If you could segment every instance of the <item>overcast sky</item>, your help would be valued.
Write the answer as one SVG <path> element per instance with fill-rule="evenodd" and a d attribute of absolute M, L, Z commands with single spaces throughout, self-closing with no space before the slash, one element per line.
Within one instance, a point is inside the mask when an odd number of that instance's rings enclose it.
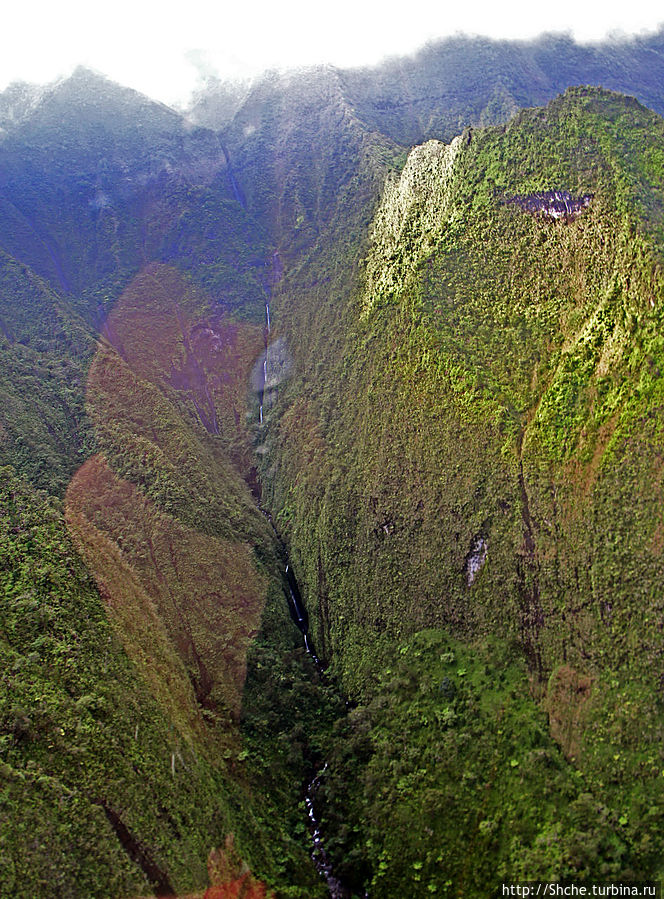
<path fill-rule="evenodd" d="M 612 32 L 636 33 L 653 30 L 664 21 L 664 6 L 651 0 L 588 2 L 581 0 L 531 0 L 488 3 L 484 0 L 349 0 L 279 0 L 274 2 L 187 0 L 172 7 L 167 0 L 117 0 L 101 3 L 90 0 L 12 0 L 5 5 L 0 40 L 0 90 L 13 80 L 45 82 L 69 73 L 77 64 L 87 65 L 164 102 L 184 102 L 203 71 L 215 71 L 224 77 L 246 77 L 268 68 L 327 62 L 339 65 L 373 64 L 387 55 L 411 52 L 430 39 L 461 32 L 505 38 L 528 38 L 545 31 L 570 31 L 578 40 L 598 40 Z"/>

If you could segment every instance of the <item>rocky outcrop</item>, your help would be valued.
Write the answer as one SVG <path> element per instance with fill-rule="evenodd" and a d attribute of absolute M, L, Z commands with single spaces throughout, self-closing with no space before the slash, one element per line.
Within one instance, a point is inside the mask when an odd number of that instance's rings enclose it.
<path fill-rule="evenodd" d="M 506 202 L 517 206 L 527 212 L 555 220 L 562 219 L 570 220 L 575 218 L 589 206 L 592 198 L 590 194 L 574 197 L 568 190 L 556 190 L 519 196 L 510 197 Z"/>
<path fill-rule="evenodd" d="M 371 247 L 366 263 L 366 281 L 363 310 L 365 315 L 384 301 L 397 299 L 434 247 L 451 212 L 450 186 L 456 160 L 463 147 L 463 139 L 460 135 L 448 145 L 434 140 L 412 150 L 400 175 L 390 177 L 385 186 L 382 200 L 371 229 Z"/>

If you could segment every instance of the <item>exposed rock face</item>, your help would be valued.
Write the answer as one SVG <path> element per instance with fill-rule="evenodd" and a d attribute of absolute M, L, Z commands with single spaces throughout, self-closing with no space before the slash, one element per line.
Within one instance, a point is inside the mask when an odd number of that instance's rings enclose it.
<path fill-rule="evenodd" d="M 474 539 L 469 553 L 466 560 L 466 571 L 467 583 L 470 588 L 479 572 L 485 564 L 488 551 L 488 545 L 486 540 L 483 536 L 479 536 Z"/>
<path fill-rule="evenodd" d="M 384 299 L 396 300 L 431 251 L 445 226 L 451 205 L 450 186 L 456 160 L 464 145 L 463 137 L 459 136 L 448 145 L 433 140 L 412 150 L 400 175 L 391 177 L 386 183 L 382 200 L 371 229 L 371 249 L 367 260 L 365 298 L 363 313 L 367 314 Z"/>
<path fill-rule="evenodd" d="M 562 190 L 556 190 L 522 196 L 514 196 L 505 202 L 516 205 L 525 211 L 553 219 L 573 219 L 589 206 L 593 195 L 574 197 L 568 191 Z"/>

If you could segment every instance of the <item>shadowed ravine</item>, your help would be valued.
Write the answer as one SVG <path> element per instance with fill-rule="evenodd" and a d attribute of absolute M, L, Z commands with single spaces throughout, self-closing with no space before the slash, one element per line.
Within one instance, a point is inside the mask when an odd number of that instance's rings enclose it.
<path fill-rule="evenodd" d="M 309 821 L 309 830 L 313 846 L 311 857 L 318 872 L 324 879 L 328 887 L 331 899 L 349 899 L 351 892 L 335 875 L 333 865 L 325 846 L 325 842 L 315 804 L 316 796 L 321 779 L 329 766 L 325 763 L 321 771 L 306 784 L 305 804 Z M 324 675 L 324 668 L 313 649 L 308 629 L 308 615 L 289 561 L 285 569 L 289 610 L 302 635 L 305 648 L 320 674 Z"/>
<path fill-rule="evenodd" d="M 309 821 L 309 830 L 313 846 L 311 857 L 318 872 L 325 880 L 332 899 L 349 899 L 351 893 L 334 874 L 332 862 L 325 848 L 324 837 L 316 811 L 315 799 L 321 778 L 327 769 L 327 763 L 325 763 L 320 773 L 315 775 L 306 785 L 305 796 L 305 804 Z M 324 675 L 324 668 L 313 649 L 308 629 L 308 615 L 289 561 L 285 568 L 287 588 L 286 594 L 291 615 L 302 635 L 305 648 L 320 674 Z"/>
<path fill-rule="evenodd" d="M 350 899 L 351 892 L 334 873 L 333 865 L 326 849 L 324 836 L 316 809 L 315 801 L 318 788 L 328 766 L 326 761 L 306 784 L 304 798 L 308 821 L 308 829 L 312 844 L 311 858 L 319 874 L 326 882 L 331 899 Z M 314 651 L 309 631 L 309 617 L 284 544 L 275 527 L 271 515 L 258 504 L 268 521 L 285 560 L 284 575 L 284 594 L 292 620 L 302 635 L 305 650 L 313 662 L 321 678 L 325 678 L 325 667 Z"/>
<path fill-rule="evenodd" d="M 657 38 L 578 51 L 565 39 L 513 47 L 464 40 L 376 70 L 355 73 L 327 67 L 260 79 L 233 99 L 203 88 L 191 118 L 81 70 L 36 95 L 24 86 L 0 98 L 0 587 L 0 899 L 67 897 L 111 899 L 170 894 L 185 899 L 422 899 L 431 895 L 477 899 L 501 893 L 500 882 L 664 881 L 664 119 L 664 31 Z"/>

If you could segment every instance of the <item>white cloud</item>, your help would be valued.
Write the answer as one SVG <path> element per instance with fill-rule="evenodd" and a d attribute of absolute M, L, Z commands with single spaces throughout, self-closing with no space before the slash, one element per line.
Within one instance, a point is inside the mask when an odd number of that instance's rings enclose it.
<path fill-rule="evenodd" d="M 191 50 L 201 51 L 201 59 L 227 77 L 245 76 L 269 68 L 328 62 L 340 65 L 372 64 L 386 55 L 410 52 L 429 39 L 461 31 L 504 38 L 528 38 L 546 30 L 570 30 L 581 40 L 596 40 L 617 29 L 629 33 L 655 28 L 664 18 L 661 7 L 650 0 L 633 0 L 629 3 L 580 3 L 576 0 L 558 0 L 554 3 L 510 2 L 499 4 L 482 0 L 443 3 L 438 0 L 401 0 L 397 3 L 375 0 L 345 0 L 316 4 L 302 0 L 224 4 L 207 0 L 190 0 L 175 7 L 158 0 L 121 0 L 103 5 L 77 0 L 37 3 L 26 0 L 3 9 L 3 28 L 0 40 L 0 88 L 15 79 L 43 82 L 67 73 L 80 63 L 92 66 L 115 79 L 168 102 L 184 99 L 196 82 L 200 67 L 192 63 Z"/>

